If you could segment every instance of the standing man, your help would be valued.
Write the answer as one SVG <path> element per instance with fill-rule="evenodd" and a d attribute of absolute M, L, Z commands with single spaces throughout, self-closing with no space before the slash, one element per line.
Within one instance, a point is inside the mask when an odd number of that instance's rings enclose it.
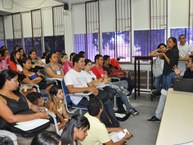
<path fill-rule="evenodd" d="M 179 35 L 179 44 L 178 42 L 179 56 L 180 56 L 179 60 L 188 60 L 190 55 L 193 55 L 193 47 L 190 45 L 186 43 L 186 36 L 184 34 L 180 34 L 182 35 Z"/>

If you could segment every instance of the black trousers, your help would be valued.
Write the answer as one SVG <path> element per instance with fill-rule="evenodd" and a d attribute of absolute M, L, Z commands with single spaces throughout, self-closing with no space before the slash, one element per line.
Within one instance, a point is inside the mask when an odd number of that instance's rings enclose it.
<path fill-rule="evenodd" d="M 107 127 L 118 127 L 120 126 L 118 121 L 115 115 L 115 113 L 113 109 L 113 103 L 110 99 L 109 97 L 109 93 L 101 90 L 99 90 L 99 94 L 96 96 L 93 95 L 93 94 L 89 96 L 90 98 L 94 97 L 98 97 L 102 100 L 104 107 L 103 111 L 101 115 L 101 119 L 102 121 L 106 126 Z M 88 106 L 88 100 L 85 98 L 83 98 L 79 103 L 78 105 L 84 105 Z"/>

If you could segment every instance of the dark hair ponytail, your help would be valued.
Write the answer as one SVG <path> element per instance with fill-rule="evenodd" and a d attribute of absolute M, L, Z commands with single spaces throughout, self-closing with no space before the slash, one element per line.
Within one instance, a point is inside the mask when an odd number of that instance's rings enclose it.
<path fill-rule="evenodd" d="M 80 115 L 73 115 L 75 116 L 71 116 L 73 117 L 68 121 L 63 130 L 63 132 L 61 136 L 61 145 L 73 145 L 74 128 L 81 129 L 88 127 L 89 130 L 90 126 L 88 119 L 84 116 Z"/>

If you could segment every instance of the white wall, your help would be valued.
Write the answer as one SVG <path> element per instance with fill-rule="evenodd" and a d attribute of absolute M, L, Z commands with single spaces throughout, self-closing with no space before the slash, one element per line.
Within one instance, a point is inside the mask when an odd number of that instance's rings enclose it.
<path fill-rule="evenodd" d="M 8 39 L 12 39 L 13 37 L 13 30 L 12 23 L 12 19 L 11 15 L 4 17 L 4 21 L 5 31 L 5 38 Z"/>
<path fill-rule="evenodd" d="M 114 32 L 115 30 L 115 2 L 112 0 L 103 0 L 105 1 L 101 1 L 100 4 L 100 12 L 101 20 L 100 18 L 101 23 L 100 24 L 101 32 Z"/>
<path fill-rule="evenodd" d="M 188 15 L 189 7 L 189 0 L 169 0 L 169 23 L 170 27 L 176 28 L 174 27 L 181 28 L 188 27 L 188 21 L 189 13 Z"/>
<path fill-rule="evenodd" d="M 23 37 L 25 38 L 28 37 L 32 37 L 32 33 L 31 20 L 31 13 L 29 12 L 25 12 L 21 14 L 22 20 L 23 33 Z"/>
<path fill-rule="evenodd" d="M 52 12 L 52 8 L 50 7 L 48 8 L 42 8 L 42 18 L 43 18 L 42 22 L 43 28 L 44 36 L 53 36 L 53 21 Z"/>
<path fill-rule="evenodd" d="M 149 29 L 149 0 L 133 0 L 132 3 L 132 15 L 133 29 L 136 30 L 145 30 Z"/>
<path fill-rule="evenodd" d="M 72 8 L 72 18 L 73 26 L 74 34 L 82 34 L 86 33 L 85 26 L 85 5 L 83 4 L 79 4 L 81 5 L 73 5 Z"/>
<path fill-rule="evenodd" d="M 29 10 L 36 8 L 36 9 L 41 7 L 42 12 L 43 24 L 43 28 L 44 36 L 53 36 L 52 10 L 52 6 L 57 5 L 61 5 L 61 3 L 52 0 L 48 0 L 44 3 L 38 7 L 37 5 L 41 2 L 38 0 L 31 1 L 21 0 L 17 0 L 19 4 L 23 4 L 25 7 L 21 7 L 16 4 L 13 4 L 13 9 L 3 9 L 1 4 L 0 6 L 0 10 L 4 10 L 18 12 L 23 12 L 22 14 L 23 33 L 24 37 L 32 37 L 31 26 L 31 18 Z M 65 44 L 68 54 L 73 51 L 73 41 L 74 34 L 81 34 L 85 33 L 85 6 L 83 3 L 78 5 L 73 5 L 71 13 L 68 15 L 64 15 L 65 19 Z M 168 0 L 169 6 L 169 28 L 178 27 L 188 27 L 188 0 Z M 133 31 L 138 30 L 145 30 L 149 29 L 149 0 L 132 0 L 132 19 Z M 114 0 L 100 0 L 100 18 L 101 32 L 110 32 L 115 31 L 115 14 L 114 10 L 115 10 Z M 6 39 L 13 38 L 12 25 L 11 16 L 5 16 L 5 27 Z M 11 6 L 11 0 L 6 0 L 6 6 L 9 7 Z M 3 0 L 0 0 L 0 4 L 1 2 Z M 26 10 L 29 12 L 24 12 Z"/>

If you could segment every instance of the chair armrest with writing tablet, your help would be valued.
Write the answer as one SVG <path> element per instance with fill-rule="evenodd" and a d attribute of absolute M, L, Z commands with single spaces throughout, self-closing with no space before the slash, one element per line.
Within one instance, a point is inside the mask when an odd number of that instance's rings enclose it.
<path fill-rule="evenodd" d="M 116 77 L 111 77 L 111 79 L 115 80 L 120 81 L 120 78 Z"/>
<path fill-rule="evenodd" d="M 93 94 L 90 92 L 88 93 L 80 93 L 68 94 L 64 95 L 67 96 L 76 96 L 83 97 L 89 99 L 89 95 Z"/>
<path fill-rule="evenodd" d="M 96 88 L 101 89 L 105 88 L 103 87 L 111 86 L 111 84 L 106 83 L 108 84 L 97 85 Z"/>
<path fill-rule="evenodd" d="M 47 81 L 62 81 L 64 79 L 62 78 L 46 78 Z"/>

